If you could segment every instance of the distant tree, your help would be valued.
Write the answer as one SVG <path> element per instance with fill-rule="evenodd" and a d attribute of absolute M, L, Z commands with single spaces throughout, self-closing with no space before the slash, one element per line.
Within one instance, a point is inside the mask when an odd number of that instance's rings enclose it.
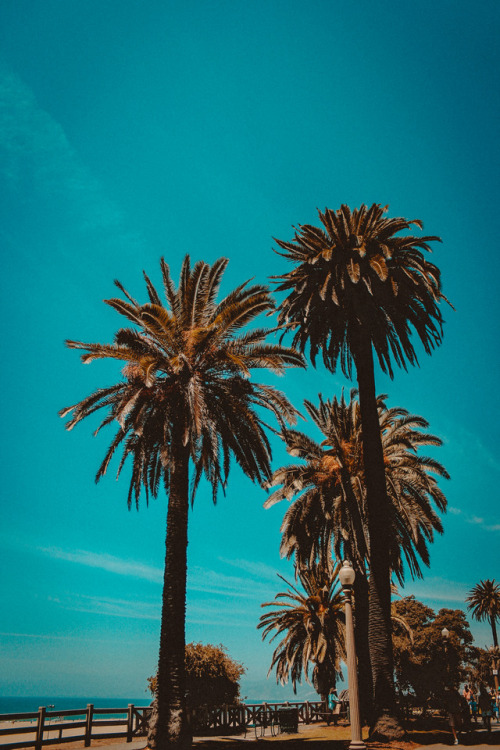
<path fill-rule="evenodd" d="M 326 700 L 329 688 L 335 686 L 337 677 L 340 673 L 340 659 L 345 659 L 345 645 L 343 603 L 338 576 L 340 563 L 333 568 L 314 563 L 307 568 L 296 568 L 298 581 L 302 587 L 302 591 L 279 575 L 289 588 L 286 592 L 278 593 L 273 602 L 263 603 L 261 607 L 279 607 L 261 616 L 258 628 L 263 629 L 262 639 L 271 634 L 270 642 L 283 634 L 282 639 L 274 651 L 269 673 L 276 667 L 277 682 L 284 684 L 291 680 L 294 691 L 303 674 L 307 682 L 311 682 L 322 699 Z M 309 670 L 312 665 L 312 675 L 310 679 Z"/>
<path fill-rule="evenodd" d="M 441 609 L 436 616 L 433 610 L 411 596 L 393 602 L 392 606 L 395 613 L 403 618 L 411 630 L 411 635 L 394 620 L 393 639 L 396 678 L 400 691 L 413 693 L 423 706 L 430 698 L 442 695 L 445 685 L 456 687 L 467 678 L 469 663 L 473 655 L 471 648 L 473 640 L 467 620 L 462 610 Z M 445 641 L 441 633 L 445 627 L 449 632 L 449 638 Z"/>
<path fill-rule="evenodd" d="M 189 709 L 204 705 L 219 705 L 235 703 L 239 701 L 240 679 L 246 670 L 244 666 L 228 656 L 226 648 L 222 645 L 217 646 L 193 642 L 186 644 L 185 652 L 186 688 L 186 704 Z M 156 697 L 157 687 L 157 675 L 148 678 L 149 690 Z"/>
<path fill-rule="evenodd" d="M 478 647 L 472 647 L 470 655 L 468 670 L 467 679 L 476 694 L 479 692 L 479 688 L 482 683 L 491 687 L 496 686 L 494 676 L 492 672 L 492 667 L 500 665 L 500 648 L 486 649 Z"/>
<path fill-rule="evenodd" d="M 471 612 L 474 619 L 481 621 L 488 620 L 492 630 L 493 644 L 495 648 L 498 648 L 498 641 L 496 625 L 496 621 L 500 619 L 500 584 L 496 584 L 494 579 L 492 580 L 487 579 L 480 582 L 474 587 L 466 598 L 469 603 L 468 608 Z"/>

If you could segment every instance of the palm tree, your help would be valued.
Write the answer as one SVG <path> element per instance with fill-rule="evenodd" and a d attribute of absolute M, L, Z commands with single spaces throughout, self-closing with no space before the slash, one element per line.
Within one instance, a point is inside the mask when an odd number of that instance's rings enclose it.
<path fill-rule="evenodd" d="M 373 350 L 383 371 L 393 376 L 392 361 L 403 367 L 417 363 L 417 355 L 411 337 L 414 330 L 428 354 L 441 342 L 443 318 L 438 304 L 446 299 L 442 293 L 438 268 L 426 260 L 423 253 L 439 237 L 400 235 L 414 224 L 421 228 L 421 221 L 401 218 L 384 218 L 385 209 L 374 203 L 369 209 L 364 205 L 352 211 L 344 204 L 336 212 L 328 209 L 318 212 L 322 227 L 300 225 L 291 242 L 276 240 L 283 256 L 295 264 L 292 270 L 280 276 L 279 290 L 289 293 L 279 306 L 279 324 L 293 331 L 293 345 L 303 352 L 308 348 L 313 365 L 321 351 L 325 366 L 333 371 L 339 359 L 345 376 L 351 377 L 354 365 L 358 384 L 362 425 L 367 514 L 371 547 L 369 632 L 371 645 L 375 717 L 372 733 L 376 734 L 382 726 L 394 728 L 394 733 L 384 730 L 380 736 L 397 737 L 402 731 L 395 717 L 395 706 L 390 608 L 390 566 L 389 527 L 390 505 L 387 495 L 375 386 Z"/>
<path fill-rule="evenodd" d="M 271 642 L 279 636 L 284 635 L 274 652 L 268 675 L 276 667 L 277 682 L 284 684 L 291 680 L 294 691 L 302 676 L 310 683 L 309 668 L 313 663 L 312 682 L 322 699 L 326 701 L 329 688 L 335 685 L 337 677 L 340 673 L 340 659 L 345 658 L 344 619 L 342 597 L 338 579 L 339 563 L 334 567 L 315 563 L 308 567 L 296 567 L 296 575 L 302 586 L 303 592 L 279 575 L 288 587 L 288 591 L 278 593 L 273 602 L 264 603 L 261 607 L 279 607 L 261 616 L 258 627 L 263 629 L 262 640 L 272 633 Z"/>
<path fill-rule="evenodd" d="M 303 462 L 276 469 L 267 487 L 278 487 L 264 504 L 268 507 L 284 499 L 292 501 L 283 519 L 281 553 L 289 559 L 293 554 L 299 565 L 327 559 L 332 551 L 337 559 L 350 558 L 356 571 L 355 590 L 356 642 L 358 646 L 362 713 L 368 716 L 371 702 L 369 692 L 368 605 L 367 573 L 370 559 L 370 545 L 367 527 L 366 502 L 360 410 L 354 388 L 348 404 L 343 397 L 324 401 L 320 395 L 318 408 L 308 401 L 304 401 L 307 412 L 324 437 L 321 444 L 297 430 L 285 430 L 283 436 L 289 453 L 300 458 Z M 390 558 L 391 568 L 400 584 L 404 583 L 404 558 L 413 577 L 422 577 L 420 561 L 429 566 L 428 542 L 432 542 L 434 532 L 443 533 L 442 524 L 432 505 L 442 512 L 446 510 L 446 500 L 433 475 L 448 477 L 444 467 L 436 461 L 418 454 L 418 449 L 426 445 L 441 446 L 441 439 L 424 431 L 429 426 L 426 421 L 400 408 L 387 409 L 383 394 L 377 400 L 388 492 L 391 510 Z"/>
<path fill-rule="evenodd" d="M 496 626 L 496 621 L 500 619 L 500 584 L 496 584 L 495 579 L 491 580 L 487 579 L 475 585 L 466 598 L 469 603 L 468 608 L 471 612 L 473 617 L 478 621 L 488 620 L 492 629 L 493 645 L 496 650 L 498 647 L 498 640 Z"/>
<path fill-rule="evenodd" d="M 118 475 L 129 457 L 132 467 L 127 506 L 138 505 L 142 490 L 147 501 L 163 486 L 168 496 L 167 532 L 158 675 L 158 719 L 148 743 L 158 748 L 191 746 L 185 726 L 184 687 L 185 616 L 188 508 L 203 474 L 211 485 L 215 503 L 219 486 L 225 490 L 232 456 L 251 480 L 260 482 L 270 476 L 270 448 L 260 410 L 269 410 L 283 427 L 285 421 L 294 423 L 296 411 L 282 393 L 269 386 L 250 382 L 251 370 L 262 367 L 281 374 L 287 365 L 303 366 L 302 357 L 292 349 L 265 343 L 267 329 L 245 329 L 257 316 L 274 308 L 267 286 L 242 284 L 217 304 L 216 300 L 227 259 L 220 259 L 211 266 L 199 261 L 192 269 L 187 255 L 182 264 L 179 286 L 175 288 L 167 263 L 161 261 L 166 307 L 162 304 L 159 294 L 145 273 L 149 302 L 141 305 L 130 296 L 119 282 L 115 282 L 126 299 L 110 299 L 105 302 L 130 321 L 134 327 L 119 328 L 111 345 L 66 341 L 68 347 L 83 350 L 82 361 L 87 364 L 95 359 L 108 358 L 125 363 L 121 382 L 98 390 L 59 414 L 71 416 L 66 429 L 71 429 L 81 420 L 101 410 L 104 416 L 98 430 L 116 421 L 119 427 L 97 472 L 96 481 L 104 475 L 115 452 L 121 451 Z"/>

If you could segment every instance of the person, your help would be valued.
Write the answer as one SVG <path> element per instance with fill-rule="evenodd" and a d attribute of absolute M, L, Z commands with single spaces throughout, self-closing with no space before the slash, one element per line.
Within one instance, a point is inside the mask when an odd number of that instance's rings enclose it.
<path fill-rule="evenodd" d="M 444 707 L 447 712 L 449 726 L 454 740 L 453 745 L 459 745 L 458 734 L 462 727 L 463 720 L 462 709 L 462 697 L 457 689 L 446 686 L 444 694 Z"/>
<path fill-rule="evenodd" d="M 474 695 L 473 694 L 469 704 L 472 719 L 474 719 L 475 724 L 477 724 L 478 716 L 478 704 Z"/>
<path fill-rule="evenodd" d="M 485 685 L 481 683 L 479 696 L 478 701 L 479 708 L 482 716 L 483 724 L 489 734 L 491 731 L 491 720 L 492 712 L 491 701 L 491 697 Z"/>
<path fill-rule="evenodd" d="M 328 707 L 330 714 L 327 718 L 327 725 L 329 725 L 332 719 L 335 725 L 336 725 L 338 719 L 338 715 L 334 716 L 334 712 L 337 706 L 341 702 L 338 696 L 336 689 L 332 687 L 329 692 L 328 697 Z"/>
<path fill-rule="evenodd" d="M 463 696 L 469 704 L 472 697 L 472 691 L 468 685 L 466 684 L 464 687 L 463 692 Z"/>
<path fill-rule="evenodd" d="M 497 722 L 500 720 L 500 690 L 496 691 L 494 687 L 491 692 L 492 702 L 492 712 L 493 716 Z"/>

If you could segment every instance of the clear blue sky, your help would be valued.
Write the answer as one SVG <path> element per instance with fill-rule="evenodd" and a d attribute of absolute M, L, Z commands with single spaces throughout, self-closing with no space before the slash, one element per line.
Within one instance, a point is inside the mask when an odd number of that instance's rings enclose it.
<path fill-rule="evenodd" d="M 56 411 L 117 378 L 117 369 L 103 362 L 83 368 L 76 353 L 63 349 L 64 338 L 108 341 L 120 320 L 101 300 L 114 294 L 114 277 L 138 297 L 143 296 L 142 268 L 156 279 L 162 254 L 177 274 L 184 253 L 209 262 L 228 255 L 225 291 L 251 276 L 262 282 L 285 265 L 272 251 L 272 237 L 291 238 L 293 224 L 316 221 L 316 207 L 379 202 L 390 205 L 390 214 L 423 219 L 426 233 L 443 237 L 432 258 L 442 270 L 445 291 L 457 309 L 447 311 L 444 344 L 417 369 L 388 381 L 378 374 L 378 391 L 390 394 L 389 405 L 400 405 L 427 418 L 446 444 L 436 454 L 453 477 L 444 487 L 450 502 L 443 535 L 432 547 L 432 565 L 424 580 L 406 587 L 432 607 L 462 607 L 466 593 L 479 579 L 500 577 L 498 492 L 498 239 L 495 227 L 499 202 L 499 2 L 392 2 L 317 0 L 168 0 L 81 0 L 3 0 L 0 6 L 0 150 L 3 338 L 2 387 L 2 476 L 0 660 L 0 693 L 141 697 L 157 660 L 166 503 L 164 496 L 138 512 L 126 512 L 126 481 L 115 482 L 112 473 L 96 487 L 93 477 L 110 435 L 92 439 L 89 424 L 67 434 Z M 190 520 L 187 638 L 223 644 L 248 667 L 242 693 L 251 697 L 290 697 L 265 679 L 271 652 L 256 629 L 261 604 L 281 589 L 276 572 L 292 577 L 291 565 L 279 559 L 279 528 L 285 507 L 263 510 L 264 492 L 234 471 L 226 497 L 214 508 L 205 487 L 201 487 Z M 345 380 L 320 369 L 289 373 L 279 384 L 299 408 L 304 397 L 339 394 Z M 478 646 L 491 643 L 489 627 L 472 625 Z M 278 446 L 274 465 L 287 460 Z"/>

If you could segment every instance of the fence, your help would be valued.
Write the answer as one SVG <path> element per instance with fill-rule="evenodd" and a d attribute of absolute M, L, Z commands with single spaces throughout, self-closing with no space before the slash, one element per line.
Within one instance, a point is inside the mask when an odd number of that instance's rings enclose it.
<path fill-rule="evenodd" d="M 137 707 L 131 704 L 124 708 L 96 708 L 90 703 L 85 709 L 78 709 L 55 711 L 47 711 L 46 707 L 42 707 L 35 713 L 0 714 L 0 723 L 21 721 L 24 725 L 0 726 L 0 744 L 3 750 L 12 750 L 33 747 L 37 750 L 41 750 L 44 745 L 50 745 L 79 740 L 83 740 L 85 747 L 90 746 L 92 739 L 117 738 L 125 738 L 128 743 L 135 737 L 145 736 L 151 707 Z M 26 735 L 23 740 L 11 741 L 18 735 Z M 122 714 L 122 718 L 115 717 Z"/>
<path fill-rule="evenodd" d="M 85 709 L 49 711 L 43 706 L 35 713 L 0 714 L 0 750 L 15 750 L 19 748 L 33 748 L 40 750 L 46 745 L 51 745 L 82 740 L 87 748 L 93 739 L 115 738 L 124 737 L 128 743 L 134 738 L 146 736 L 151 707 L 136 707 L 133 703 L 124 708 L 96 708 L 90 703 Z M 307 724 L 324 719 L 325 706 L 321 701 L 227 705 L 216 707 L 199 707 L 189 712 L 189 720 L 194 733 L 222 734 L 235 732 L 251 724 L 258 724 L 264 713 L 276 714 L 281 708 L 297 708 L 299 723 Z M 1 726 L 5 722 L 22 722 L 24 725 Z M 19 735 L 25 735 L 24 739 L 17 741 L 12 739 Z M 116 718 L 117 714 L 124 717 Z"/>

